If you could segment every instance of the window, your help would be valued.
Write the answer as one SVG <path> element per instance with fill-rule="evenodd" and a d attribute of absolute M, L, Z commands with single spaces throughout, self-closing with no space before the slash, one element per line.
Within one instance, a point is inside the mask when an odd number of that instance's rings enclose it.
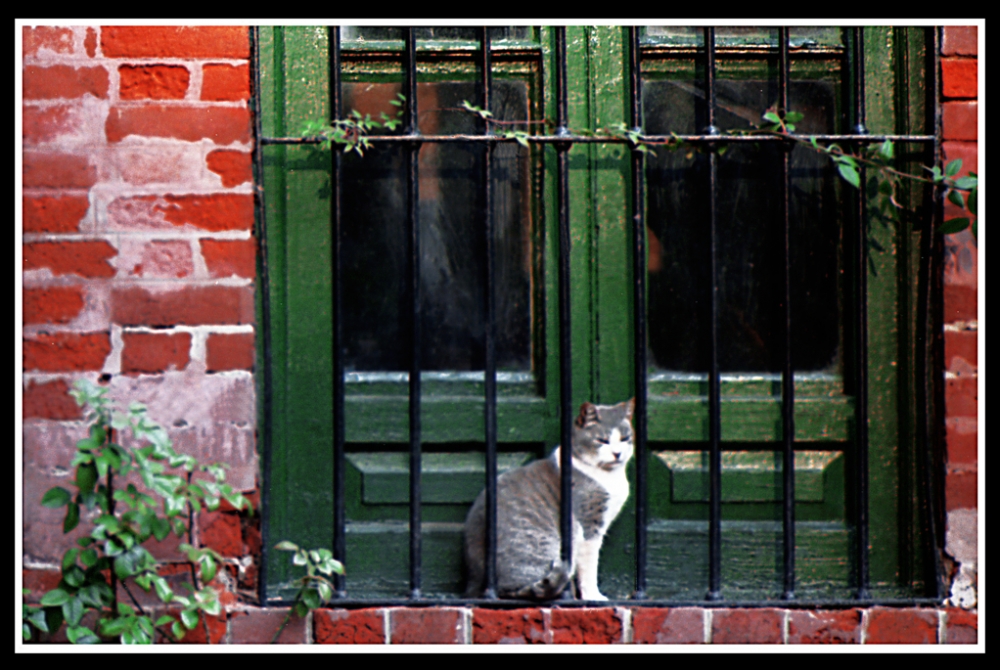
<path fill-rule="evenodd" d="M 709 323 L 709 171 L 716 171 L 721 447 L 721 597 L 734 601 L 770 599 L 782 594 L 782 331 L 780 194 L 783 150 L 776 142 L 731 142 L 710 165 L 709 153 L 654 146 L 642 173 L 648 253 L 648 414 L 646 596 L 666 600 L 702 600 L 709 583 Z M 795 373 L 795 592 L 802 598 L 851 598 L 857 591 L 855 522 L 858 491 L 855 368 L 867 360 L 869 579 L 876 598 L 909 597 L 924 591 L 926 537 L 918 461 L 918 235 L 912 223 L 867 219 L 867 347 L 858 347 L 853 256 L 857 198 L 824 158 L 798 146 L 790 152 L 792 363 Z M 486 176 L 484 143 L 451 138 L 422 142 L 418 153 L 422 496 L 421 595 L 456 598 L 462 591 L 461 524 L 484 479 L 483 181 L 490 181 L 496 245 L 497 466 L 502 470 L 544 455 L 560 440 L 557 161 L 552 143 L 496 142 Z M 408 149 L 398 128 L 361 156 L 344 156 L 340 161 L 345 456 L 346 590 L 350 598 L 401 598 L 410 591 L 406 232 Z M 303 546 L 333 546 L 334 459 L 331 216 L 335 157 L 314 144 L 268 139 L 262 152 L 269 292 L 261 313 L 270 337 L 270 379 L 262 390 L 261 419 L 269 424 L 265 544 L 288 538 Z M 631 151 L 626 143 L 589 141 L 580 134 L 568 152 L 572 401 L 619 402 L 634 393 Z M 780 94 L 778 29 L 717 29 L 714 45 L 715 105 L 707 104 L 704 30 L 650 27 L 640 31 L 642 124 L 647 137 L 705 133 L 710 106 L 721 131 L 751 127 Z M 331 69 L 327 28 L 260 28 L 261 131 L 264 138 L 293 138 L 306 121 L 329 118 Z M 491 28 L 491 111 L 502 127 L 549 135 L 557 114 L 555 29 Z M 418 131 L 433 137 L 482 134 L 482 121 L 461 106 L 482 96 L 476 28 L 416 29 Z M 864 28 L 864 79 L 867 129 L 873 134 L 916 135 L 926 132 L 924 29 Z M 568 128 L 598 133 L 628 119 L 629 31 L 618 27 L 571 27 L 566 30 Z M 789 107 L 804 114 L 800 134 L 847 134 L 851 122 L 851 30 L 791 29 Z M 339 57 L 343 113 L 395 114 L 391 101 L 406 89 L 404 43 L 399 28 L 342 29 Z M 635 589 L 635 490 L 607 539 L 601 557 L 601 589 L 612 598 L 627 599 Z M 288 597 L 290 573 L 283 557 L 270 555 L 264 572 L 268 599 Z M 900 143 L 901 162 L 921 160 L 927 144 Z M 915 189 L 902 195 L 919 204 L 924 194 Z"/>

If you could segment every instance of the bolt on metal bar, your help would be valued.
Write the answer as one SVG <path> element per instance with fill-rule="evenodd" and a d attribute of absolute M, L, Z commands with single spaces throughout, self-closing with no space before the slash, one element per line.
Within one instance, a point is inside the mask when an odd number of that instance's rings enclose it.
<path fill-rule="evenodd" d="M 421 597 L 421 414 L 421 401 L 420 354 L 421 348 L 420 293 L 419 185 L 418 166 L 420 143 L 415 141 L 408 148 L 407 192 L 408 196 L 408 251 L 407 274 L 409 282 L 410 369 L 409 374 L 409 445 L 410 449 L 409 470 L 410 516 L 409 520 L 410 550 L 410 598 L 417 599 Z M 412 28 L 404 28 L 405 55 L 404 59 L 406 108 L 405 119 L 406 134 L 418 136 L 417 73 L 415 46 L 416 42 Z"/>
<path fill-rule="evenodd" d="M 647 409 L 648 387 L 646 289 L 646 251 L 645 244 L 646 230 L 644 214 L 645 202 L 645 159 L 637 144 L 632 146 L 631 160 L 633 244 L 634 387 L 633 436 L 636 467 L 636 484 L 635 499 L 636 569 L 634 599 L 644 599 L 646 595 L 647 531 Z M 641 132 L 642 120 L 641 64 L 638 28 L 633 26 L 629 30 L 630 127 L 637 132 Z"/>
<path fill-rule="evenodd" d="M 263 538 L 258 589 L 259 603 L 268 604 L 268 589 L 270 549 L 268 545 L 270 518 L 269 511 L 270 503 L 273 426 L 272 418 L 271 309 L 267 235 L 263 181 L 263 149 L 261 119 L 260 32 L 259 26 L 252 26 L 249 31 L 251 79 L 253 88 L 251 100 L 253 117 L 254 141 L 254 190 L 257 228 L 256 232 L 260 273 L 258 289 L 261 293 L 262 317 L 261 329 L 263 390 L 262 454 L 261 488 L 262 492 L 261 511 L 261 533 Z"/>
<path fill-rule="evenodd" d="M 570 299 L 570 251 L 568 161 L 569 142 L 555 144 L 557 155 L 557 196 L 559 251 L 558 266 L 560 366 L 560 470 L 561 476 L 560 503 L 561 556 L 568 566 L 572 564 L 572 397 L 572 377 Z M 566 27 L 557 27 L 555 31 L 556 51 L 556 75 L 557 135 L 568 135 L 567 126 L 568 115 L 566 73 Z"/>
<path fill-rule="evenodd" d="M 856 426 L 855 443 L 856 513 L 856 568 L 857 598 L 862 599 L 869 597 L 869 521 L 868 498 L 869 489 L 868 474 L 868 354 L 867 331 L 867 205 L 864 191 L 859 189 L 855 196 L 855 273 L 855 420 Z M 864 75 L 863 29 L 856 27 L 852 29 L 852 43 L 850 68 L 853 84 L 853 129 L 855 133 L 865 134 Z M 859 165 L 861 187 L 867 183 L 865 166 Z"/>
<path fill-rule="evenodd" d="M 719 293 L 718 278 L 717 211 L 716 207 L 718 156 L 714 150 L 708 154 L 709 166 L 709 179 L 710 293 L 710 369 L 708 378 L 709 426 L 709 483 L 710 493 L 709 516 L 709 589 L 707 595 L 707 600 L 721 600 L 721 417 L 718 327 Z M 706 64 L 705 69 L 705 80 L 707 115 L 707 126 L 704 132 L 715 135 L 719 132 L 715 125 L 715 61 L 714 28 L 706 27 L 704 31 Z"/>
<path fill-rule="evenodd" d="M 332 410 L 334 431 L 333 436 L 333 554 L 335 559 L 344 564 L 346 557 L 345 516 L 345 431 L 344 392 L 342 268 L 342 219 L 341 186 L 342 152 L 336 149 L 331 152 L 331 244 L 332 310 L 333 405 Z M 336 26 L 328 26 L 330 119 L 334 121 L 341 119 L 343 110 L 340 58 L 340 28 Z M 346 597 L 344 574 L 334 574 L 334 590 L 338 598 Z"/>
<path fill-rule="evenodd" d="M 493 144 L 488 142 L 484 145 L 483 172 L 485 263 L 484 289 L 485 335 L 484 388 L 484 420 L 486 496 L 485 500 L 486 546 L 486 589 L 484 595 L 488 600 L 496 597 L 496 538 L 497 442 L 496 352 L 495 295 L 495 242 L 492 176 L 491 167 Z M 489 112 L 491 100 L 491 66 L 490 43 L 487 28 L 483 26 L 480 30 L 482 109 Z M 489 135 L 488 120 L 482 119 L 483 130 Z"/>
<path fill-rule="evenodd" d="M 782 146 L 782 188 L 781 197 L 783 236 L 783 297 L 784 364 L 782 374 L 783 477 L 783 560 L 784 584 L 783 599 L 788 600 L 794 599 L 795 581 L 795 482 L 794 449 L 795 426 L 794 419 L 794 374 L 792 358 L 791 274 L 790 185 L 790 157 L 792 145 L 788 142 Z M 779 106 L 782 115 L 789 111 L 789 60 L 788 29 L 781 26 L 778 30 L 779 54 Z"/>

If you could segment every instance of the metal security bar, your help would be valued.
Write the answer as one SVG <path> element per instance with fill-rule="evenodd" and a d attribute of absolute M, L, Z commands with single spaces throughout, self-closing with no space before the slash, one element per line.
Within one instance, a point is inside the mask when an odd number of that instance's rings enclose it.
<path fill-rule="evenodd" d="M 708 588 L 704 601 L 666 601 L 647 598 L 647 464 L 648 386 L 646 289 L 645 158 L 638 144 L 616 136 L 573 135 L 568 128 L 565 28 L 555 28 L 555 134 L 528 136 L 528 143 L 553 146 L 557 158 L 555 174 L 558 224 L 559 428 L 561 463 L 570 463 L 572 426 L 569 262 L 570 258 L 568 152 L 575 144 L 626 143 L 631 150 L 631 204 L 633 269 L 635 412 L 633 419 L 636 463 L 635 590 L 627 605 L 773 606 L 776 601 L 724 601 L 721 591 L 721 406 L 719 352 L 717 217 L 718 147 L 743 142 L 778 142 L 783 147 L 780 227 L 782 232 L 782 339 L 785 350 L 781 376 L 782 455 L 783 607 L 847 607 L 871 604 L 869 577 L 867 339 L 866 198 L 856 197 L 852 240 L 855 427 L 853 453 L 855 489 L 854 558 L 856 594 L 854 599 L 814 601 L 795 598 L 795 431 L 791 285 L 790 164 L 791 141 L 776 136 L 724 136 L 716 126 L 715 30 L 704 28 L 704 85 L 708 123 L 700 135 L 639 135 L 642 141 L 665 141 L 673 137 L 709 148 L 708 182 L 711 352 L 708 378 L 709 542 Z M 491 183 L 491 160 L 496 143 L 505 140 L 491 133 L 484 118 L 479 134 L 421 135 L 418 128 L 416 42 L 413 29 L 405 27 L 403 57 L 405 102 L 403 135 L 369 137 L 370 142 L 405 146 L 407 159 L 407 293 L 409 361 L 409 496 L 410 594 L 405 600 L 352 598 L 338 575 L 335 594 L 339 608 L 379 604 L 432 605 L 443 601 L 423 597 L 421 589 L 421 403 L 418 155 L 423 144 L 460 142 L 483 146 L 483 200 L 485 341 L 484 416 L 486 515 L 486 593 L 483 599 L 448 599 L 449 603 L 520 607 L 534 602 L 496 599 L 496 524 L 497 432 L 494 193 Z M 939 388 L 928 389 L 929 371 L 941 371 L 939 285 L 941 246 L 932 233 L 941 216 L 942 197 L 935 192 L 929 205 L 934 213 L 922 232 L 918 287 L 917 399 L 919 442 L 923 463 L 921 518 L 927 535 L 928 582 L 934 586 L 933 598 L 878 599 L 881 604 L 939 603 L 942 592 L 940 557 L 937 545 L 933 445 L 939 438 Z M 345 462 L 341 194 L 341 151 L 332 151 L 331 199 L 333 358 L 334 558 L 346 559 L 344 483 Z M 265 137 L 261 131 L 259 29 L 251 30 L 257 219 L 263 313 L 263 536 L 268 540 L 268 499 L 272 432 L 270 306 L 267 234 L 261 173 L 263 145 L 318 144 L 315 138 Z M 848 73 L 851 86 L 852 134 L 815 135 L 816 139 L 861 145 L 888 140 L 928 146 L 936 165 L 940 157 L 939 32 L 928 28 L 928 123 L 935 131 L 928 135 L 870 135 L 865 125 L 864 50 L 862 29 L 849 30 Z M 642 131 L 642 59 L 638 28 L 628 28 L 629 127 L 637 133 Z M 328 28 L 331 120 L 343 118 L 339 27 Z M 561 552 L 565 561 L 572 558 L 572 468 L 563 467 L 561 481 Z M 478 30 L 479 101 L 484 111 L 491 108 L 491 47 L 487 28 Z M 788 111 L 789 73 L 789 29 L 778 29 L 778 79 L 780 112 Z M 267 587 L 268 546 L 265 540 L 261 568 L 261 603 L 269 603 Z M 588 603 L 563 599 L 560 606 L 580 606 Z"/>

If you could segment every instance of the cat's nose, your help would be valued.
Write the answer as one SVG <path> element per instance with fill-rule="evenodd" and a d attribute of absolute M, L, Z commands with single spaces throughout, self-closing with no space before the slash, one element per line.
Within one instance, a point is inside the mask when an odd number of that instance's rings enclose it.
<path fill-rule="evenodd" d="M 618 460 L 620 460 L 621 452 L 613 452 L 614 459 L 617 461 Z"/>

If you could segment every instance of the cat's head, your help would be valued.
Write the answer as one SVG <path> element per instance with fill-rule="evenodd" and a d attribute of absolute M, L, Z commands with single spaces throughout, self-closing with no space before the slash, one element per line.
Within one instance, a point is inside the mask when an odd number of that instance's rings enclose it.
<path fill-rule="evenodd" d="M 579 413 L 574 422 L 573 435 L 573 449 L 574 457 L 609 472 L 624 467 L 633 455 L 633 443 L 631 419 L 634 408 L 634 398 L 615 405 L 597 405 L 587 402 L 581 405 Z"/>

